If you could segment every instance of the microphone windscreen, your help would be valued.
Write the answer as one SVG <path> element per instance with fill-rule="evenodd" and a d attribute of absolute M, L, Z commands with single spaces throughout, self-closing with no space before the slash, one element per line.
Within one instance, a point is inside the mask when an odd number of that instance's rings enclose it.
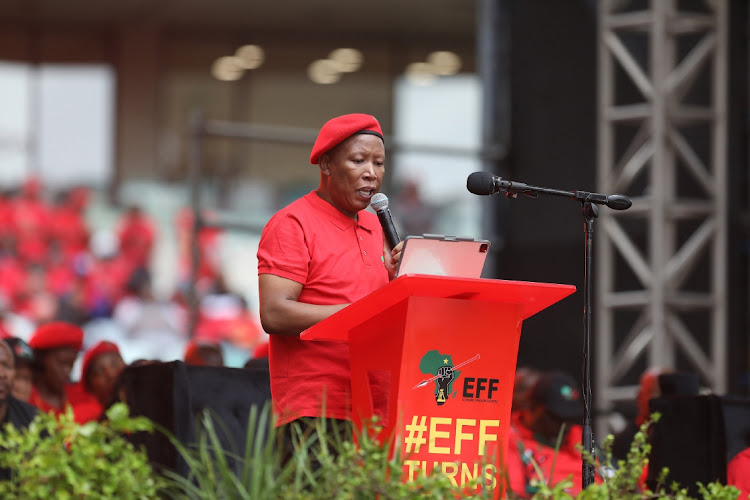
<path fill-rule="evenodd" d="M 624 210 L 629 208 L 632 204 L 632 200 L 628 197 L 624 195 L 609 195 L 607 199 L 606 205 L 611 208 L 617 210 Z"/>
<path fill-rule="evenodd" d="M 389 201 L 386 195 L 382 193 L 377 193 L 372 196 L 370 205 L 376 212 L 382 210 L 387 209 L 389 205 Z"/>
<path fill-rule="evenodd" d="M 493 175 L 488 172 L 474 172 L 467 177 L 467 188 L 471 193 L 479 195 L 489 195 L 494 194 L 495 190 Z"/>

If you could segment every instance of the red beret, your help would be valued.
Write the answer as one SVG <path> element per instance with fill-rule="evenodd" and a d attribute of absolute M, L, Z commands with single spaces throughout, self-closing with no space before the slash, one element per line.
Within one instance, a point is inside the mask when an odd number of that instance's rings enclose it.
<path fill-rule="evenodd" d="M 356 113 L 340 116 L 332 119 L 325 123 L 321 129 L 316 140 L 311 153 L 310 160 L 311 164 L 318 164 L 320 156 L 353 135 L 360 133 L 366 133 L 376 135 L 383 141 L 383 134 L 379 123 L 375 117 L 365 114 Z"/>
<path fill-rule="evenodd" d="M 67 347 L 73 348 L 77 351 L 81 350 L 84 335 L 82 330 L 78 325 L 60 321 L 43 324 L 38 328 L 31 337 L 28 343 L 33 349 L 38 350 L 51 349 Z"/>
<path fill-rule="evenodd" d="M 83 383 L 85 389 L 89 390 L 89 384 L 87 378 L 88 371 L 94 359 L 99 356 L 106 353 L 115 353 L 120 354 L 118 346 L 110 341 L 99 341 L 88 349 L 86 351 L 83 358 L 81 374 L 81 380 Z"/>

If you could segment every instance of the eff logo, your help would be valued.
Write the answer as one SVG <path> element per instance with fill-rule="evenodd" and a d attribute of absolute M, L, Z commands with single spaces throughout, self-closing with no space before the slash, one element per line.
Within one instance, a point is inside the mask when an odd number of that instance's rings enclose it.
<path fill-rule="evenodd" d="M 419 366 L 420 371 L 424 374 L 432 376 L 419 382 L 413 389 L 426 386 L 434 381 L 434 394 L 437 405 L 440 406 L 446 402 L 449 396 L 455 397 L 456 392 L 453 387 L 454 383 L 459 377 L 461 372 L 457 369 L 481 357 L 478 354 L 471 358 L 456 365 L 453 363 L 451 355 L 447 354 L 443 354 L 436 350 L 430 350 L 421 358 Z"/>

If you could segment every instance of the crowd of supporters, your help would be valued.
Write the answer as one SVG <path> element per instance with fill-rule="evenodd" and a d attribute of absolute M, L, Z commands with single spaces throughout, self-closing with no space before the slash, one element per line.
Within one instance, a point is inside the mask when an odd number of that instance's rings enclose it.
<path fill-rule="evenodd" d="M 179 360 L 195 364 L 224 365 L 223 346 L 246 353 L 250 359 L 264 335 L 243 296 L 228 289 L 222 275 L 218 248 L 221 230 L 206 228 L 199 233 L 200 259 L 196 279 L 198 296 L 196 318 L 192 332 L 185 285 L 191 280 L 190 247 L 193 218 L 190 209 L 182 210 L 174 220 L 178 243 L 179 278 L 170 297 L 156 297 L 152 288 L 152 256 L 159 237 L 157 226 L 139 205 L 122 209 L 114 227 L 93 231 L 86 219 L 90 192 L 81 186 L 58 193 L 50 193 L 38 178 L 30 177 L 17 190 L 0 193 L 0 335 L 14 353 L 15 373 L 12 383 L 14 397 L 44 411 L 61 412 L 69 404 L 76 409 L 76 418 L 83 421 L 98 417 L 110 398 L 116 398 L 114 386 L 118 375 L 127 364 Z"/>
<path fill-rule="evenodd" d="M 138 269 L 147 270 L 157 234 L 152 222 L 136 206 L 125 212 L 112 232 L 102 233 L 93 238 L 86 220 L 86 211 L 89 195 L 86 188 L 75 188 L 59 194 L 50 202 L 39 179 L 29 178 L 17 192 L 4 193 L 0 199 L 0 295 L 4 311 L 21 317 L 35 326 L 53 320 L 64 320 L 81 325 L 94 318 L 111 317 L 117 304 L 128 292 L 127 283 Z M 12 328 L 3 324 L 5 330 Z"/>

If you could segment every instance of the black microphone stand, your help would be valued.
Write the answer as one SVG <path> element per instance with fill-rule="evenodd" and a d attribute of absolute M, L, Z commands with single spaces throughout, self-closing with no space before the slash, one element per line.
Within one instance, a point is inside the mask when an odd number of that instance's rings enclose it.
<path fill-rule="evenodd" d="M 583 328 L 584 332 L 582 370 L 582 387 L 584 411 L 582 423 L 582 445 L 584 452 L 582 467 L 582 489 L 594 484 L 595 476 L 595 449 L 593 433 L 591 422 L 591 366 L 590 359 L 592 319 L 591 306 L 591 290 L 593 235 L 594 220 L 598 217 L 598 204 L 606 205 L 617 210 L 623 210 L 629 208 L 633 202 L 625 195 L 606 195 L 581 191 L 567 191 L 526 185 L 522 183 L 494 178 L 495 188 L 499 191 L 504 191 L 507 197 L 516 198 L 519 192 L 531 197 L 537 197 L 539 193 L 566 197 L 581 202 L 581 208 L 585 223 L 584 231 L 585 237 L 585 251 L 584 282 L 583 286 L 584 298 Z"/>
<path fill-rule="evenodd" d="M 593 432 L 591 421 L 591 388 L 590 355 L 592 321 L 591 304 L 591 281 L 594 219 L 598 217 L 598 207 L 587 200 L 582 205 L 582 212 L 585 222 L 585 245 L 584 286 L 584 324 L 583 361 L 582 365 L 583 375 L 583 397 L 584 411 L 582 425 L 582 445 L 584 452 L 588 453 L 591 461 L 584 456 L 582 466 L 582 489 L 594 483 L 595 477 L 595 468 L 593 462 L 595 455 Z"/>

